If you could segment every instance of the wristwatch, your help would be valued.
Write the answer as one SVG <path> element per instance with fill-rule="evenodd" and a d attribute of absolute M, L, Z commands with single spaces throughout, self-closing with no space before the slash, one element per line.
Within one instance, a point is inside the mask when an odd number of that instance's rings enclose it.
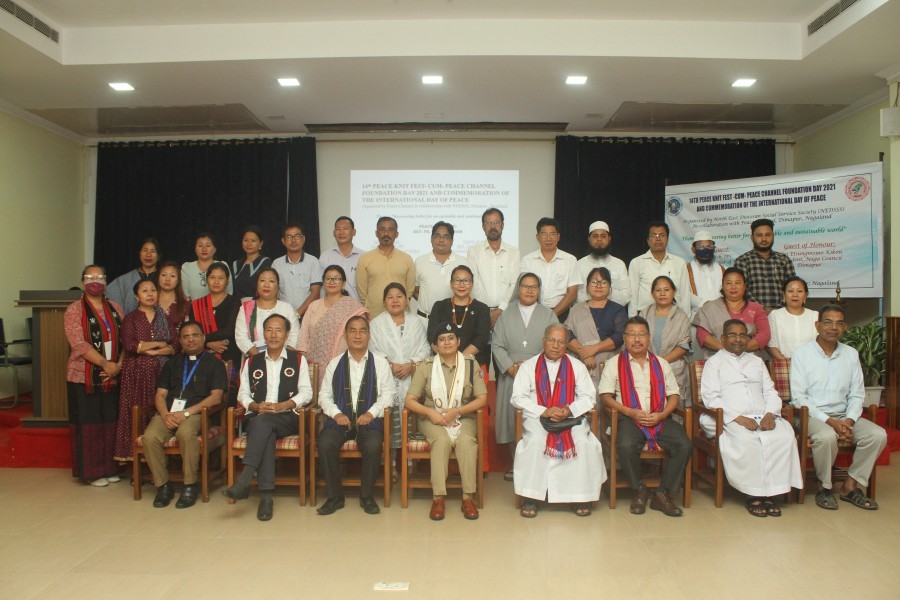
<path fill-rule="evenodd" d="M 183 411 L 184 418 L 189 418 L 191 415 L 191 413 L 187 410 Z"/>

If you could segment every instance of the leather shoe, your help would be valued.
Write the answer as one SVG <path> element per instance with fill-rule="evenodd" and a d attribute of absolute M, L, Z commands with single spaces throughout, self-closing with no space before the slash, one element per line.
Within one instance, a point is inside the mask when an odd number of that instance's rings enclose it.
<path fill-rule="evenodd" d="M 225 496 L 233 500 L 240 500 L 249 498 L 250 492 L 250 484 L 243 484 L 239 481 L 236 481 L 232 486 L 225 489 L 222 493 Z"/>
<path fill-rule="evenodd" d="M 380 508 L 372 497 L 360 497 L 359 501 L 360 505 L 367 514 L 380 514 Z"/>
<path fill-rule="evenodd" d="M 669 497 L 667 492 L 658 492 L 654 493 L 650 503 L 650 509 L 662 512 L 667 516 L 674 517 L 682 516 L 683 513 L 681 509 L 676 506 Z"/>
<path fill-rule="evenodd" d="M 344 508 L 345 501 L 343 496 L 327 499 L 325 503 L 316 510 L 319 515 L 328 515 L 332 514 L 338 510 Z"/>
<path fill-rule="evenodd" d="M 156 508 L 163 508 L 169 505 L 174 495 L 174 489 L 170 481 L 159 487 L 153 502 L 153 506 Z"/>
<path fill-rule="evenodd" d="M 196 503 L 199 492 L 199 485 L 195 484 L 191 484 L 189 485 L 185 485 L 181 494 L 176 504 L 176 509 L 181 509 L 191 507 Z"/>
<path fill-rule="evenodd" d="M 644 514 L 646 510 L 648 491 L 645 485 L 641 483 L 639 489 L 633 491 L 633 497 L 631 503 L 630 510 L 631 514 Z"/>
<path fill-rule="evenodd" d="M 273 498 L 270 496 L 262 496 L 260 499 L 257 514 L 258 521 L 268 521 L 272 519 L 273 515 Z"/>
<path fill-rule="evenodd" d="M 429 519 L 436 521 L 443 520 L 445 517 L 445 503 L 443 498 L 435 498 L 433 502 L 429 515 Z"/>
<path fill-rule="evenodd" d="M 465 519 L 470 520 L 476 520 L 479 518 L 479 514 L 476 503 L 470 498 L 465 498 L 462 502 L 461 509 L 463 513 Z"/>

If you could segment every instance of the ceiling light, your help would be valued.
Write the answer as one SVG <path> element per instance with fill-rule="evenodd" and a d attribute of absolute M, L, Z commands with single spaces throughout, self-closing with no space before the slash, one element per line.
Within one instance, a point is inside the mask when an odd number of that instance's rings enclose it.
<path fill-rule="evenodd" d="M 732 87 L 750 87 L 754 85 L 757 79 L 737 79 L 732 83 Z"/>
<path fill-rule="evenodd" d="M 567 76 L 565 83 L 568 85 L 582 85 L 586 84 L 587 80 L 587 76 L 573 76 Z"/>
<path fill-rule="evenodd" d="M 113 83 L 109 83 L 109 86 L 113 89 L 117 91 L 132 91 L 135 89 L 129 83 L 125 82 L 115 82 Z"/>
<path fill-rule="evenodd" d="M 283 87 L 295 87 L 300 86 L 300 81 L 296 78 L 280 78 L 276 81 Z"/>
<path fill-rule="evenodd" d="M 442 76 L 438 75 L 427 75 L 422 77 L 422 84 L 437 85 L 442 84 L 443 80 Z"/>

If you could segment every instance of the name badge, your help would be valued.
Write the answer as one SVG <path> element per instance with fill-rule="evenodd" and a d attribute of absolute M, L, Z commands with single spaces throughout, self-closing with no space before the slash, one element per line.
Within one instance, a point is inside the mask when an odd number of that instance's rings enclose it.
<path fill-rule="evenodd" d="M 181 412 L 185 410 L 187 400 L 183 398 L 175 398 L 173 401 L 171 411 L 169 412 Z"/>
<path fill-rule="evenodd" d="M 106 359 L 112 360 L 118 357 L 115 357 L 111 356 L 112 347 L 112 343 L 111 341 L 108 341 L 104 342 L 104 355 Z"/>

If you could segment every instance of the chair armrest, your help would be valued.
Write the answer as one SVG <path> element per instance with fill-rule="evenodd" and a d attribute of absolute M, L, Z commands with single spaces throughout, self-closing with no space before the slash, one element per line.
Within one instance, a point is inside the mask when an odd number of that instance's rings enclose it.
<path fill-rule="evenodd" d="M 515 414 L 515 438 L 516 442 L 520 441 L 523 436 L 523 414 L 521 409 L 516 409 Z"/>

